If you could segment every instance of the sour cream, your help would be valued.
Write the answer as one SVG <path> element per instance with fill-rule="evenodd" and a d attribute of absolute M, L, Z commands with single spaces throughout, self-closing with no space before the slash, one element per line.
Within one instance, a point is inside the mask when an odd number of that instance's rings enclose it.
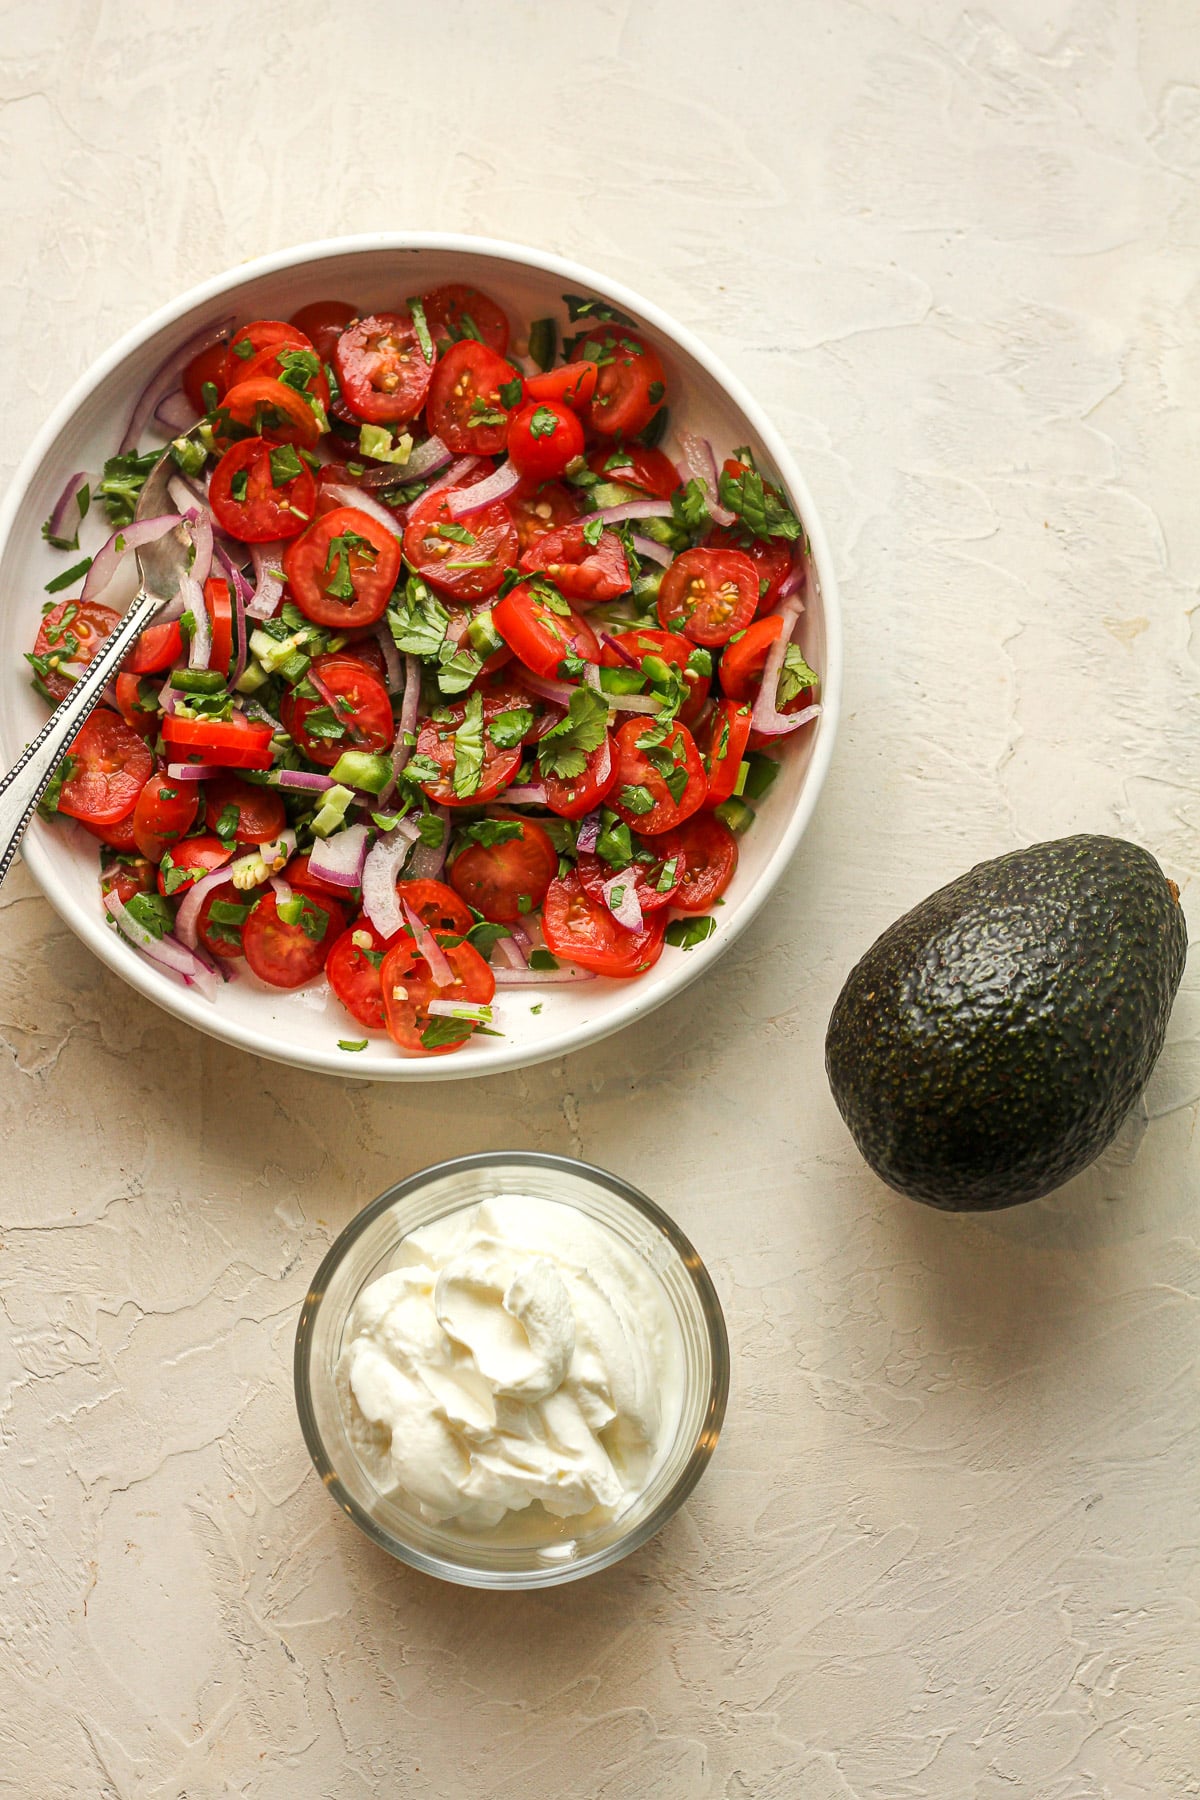
<path fill-rule="evenodd" d="M 391 1270 L 364 1289 L 349 1315 L 336 1375 L 344 1422 L 356 1455 L 380 1494 L 411 1502 L 428 1522 L 493 1533 L 521 1514 L 521 1535 L 562 1536 L 561 1519 L 582 1532 L 624 1513 L 645 1488 L 676 1430 L 682 1397 L 683 1350 L 677 1325 L 658 1280 L 630 1246 L 605 1226 L 568 1205 L 510 1194 L 446 1216 L 403 1240 Z"/>

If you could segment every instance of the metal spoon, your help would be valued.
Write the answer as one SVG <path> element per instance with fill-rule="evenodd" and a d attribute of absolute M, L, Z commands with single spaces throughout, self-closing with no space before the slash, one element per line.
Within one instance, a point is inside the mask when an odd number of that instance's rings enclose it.
<path fill-rule="evenodd" d="M 0 883 L 5 877 L 30 820 L 57 767 L 134 642 L 162 606 L 174 598 L 191 562 L 192 541 L 182 521 L 156 540 L 135 550 L 140 581 L 138 592 L 122 620 L 8 774 L 0 782 Z M 134 521 L 153 518 L 171 510 L 167 484 L 178 469 L 166 450 L 148 475 L 138 500 Z"/>

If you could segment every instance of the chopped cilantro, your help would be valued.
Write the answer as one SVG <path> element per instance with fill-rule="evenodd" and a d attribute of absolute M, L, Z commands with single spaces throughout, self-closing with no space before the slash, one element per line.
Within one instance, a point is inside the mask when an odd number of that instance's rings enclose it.
<path fill-rule="evenodd" d="M 651 812 L 656 804 L 652 794 L 644 785 L 626 785 L 621 788 L 617 797 L 622 807 L 636 816 L 643 816 Z"/>
<path fill-rule="evenodd" d="M 445 639 L 449 623 L 449 613 L 419 577 L 411 576 L 406 583 L 404 597 L 399 604 L 390 604 L 386 617 L 394 642 L 402 653 L 426 657 L 436 656 Z"/>
<path fill-rule="evenodd" d="M 472 1035 L 476 1028 L 474 1020 L 439 1017 L 430 1018 L 421 1033 L 421 1042 L 423 1047 L 431 1050 L 461 1044 Z"/>
<path fill-rule="evenodd" d="M 711 936 L 716 931 L 716 922 L 709 914 L 672 920 L 666 928 L 665 940 L 668 944 L 687 950 L 697 946 Z"/>
<path fill-rule="evenodd" d="M 281 444 L 270 448 L 269 459 L 272 484 L 277 488 L 285 485 L 303 473 L 303 465 L 294 447 L 289 444 Z"/>
<path fill-rule="evenodd" d="M 485 752 L 483 733 L 483 709 L 482 696 L 477 692 L 469 695 L 462 720 L 454 734 L 455 757 L 452 780 L 456 797 L 467 798 L 477 791 L 481 783 Z"/>
<path fill-rule="evenodd" d="M 508 410 L 515 408 L 520 402 L 523 391 L 523 384 L 519 376 L 510 381 L 499 385 L 497 392 L 501 404 Z"/>
<path fill-rule="evenodd" d="M 585 770 L 588 755 L 604 743 L 607 731 L 608 707 L 606 700 L 588 686 L 574 690 L 566 715 L 546 732 L 539 743 L 537 755 L 542 774 L 568 780 L 577 778 Z"/>
<path fill-rule="evenodd" d="M 488 734 L 494 744 L 501 749 L 514 748 L 522 742 L 534 723 L 534 714 L 530 708 L 512 708 L 495 715 L 488 724 Z"/>
<path fill-rule="evenodd" d="M 819 676 L 807 663 L 798 645 L 788 644 L 778 681 L 776 704 L 778 708 L 784 707 L 801 692 L 818 684 Z"/>
<path fill-rule="evenodd" d="M 364 1050 L 368 1047 L 368 1040 L 350 1040 L 338 1039 L 338 1049 L 347 1052 L 358 1052 Z"/>
<path fill-rule="evenodd" d="M 432 364 L 435 359 L 435 350 L 428 326 L 425 310 L 422 301 L 418 298 L 410 298 L 408 306 L 423 358 L 426 363 Z"/>
<path fill-rule="evenodd" d="M 596 515 L 584 521 L 582 528 L 582 534 L 585 542 L 590 546 L 594 547 L 598 545 L 604 531 L 603 521 Z"/>
<path fill-rule="evenodd" d="M 51 594 L 59 592 L 71 585 L 78 579 L 87 573 L 91 566 L 92 558 L 87 556 L 67 570 L 46 583 L 44 591 Z"/>

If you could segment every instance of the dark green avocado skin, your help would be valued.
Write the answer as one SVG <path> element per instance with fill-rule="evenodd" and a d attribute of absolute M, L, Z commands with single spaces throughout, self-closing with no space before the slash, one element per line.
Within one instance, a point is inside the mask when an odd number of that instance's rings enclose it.
<path fill-rule="evenodd" d="M 1186 956 L 1186 924 L 1176 891 L 1150 853 L 1122 839 L 1083 835 L 1038 844 L 981 864 L 929 897 L 885 931 L 851 972 L 830 1016 L 825 1061 L 835 1102 L 868 1164 L 895 1190 L 938 1208 L 955 1211 L 1001 1209 L 1045 1195 L 1087 1167 L 1111 1142 L 1146 1083 L 1159 1053 Z"/>

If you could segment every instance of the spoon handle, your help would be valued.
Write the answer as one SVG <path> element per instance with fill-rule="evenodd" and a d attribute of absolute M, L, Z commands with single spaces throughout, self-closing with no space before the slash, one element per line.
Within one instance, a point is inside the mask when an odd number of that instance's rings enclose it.
<path fill-rule="evenodd" d="M 137 596 L 120 623 L 34 739 L 28 745 L 11 771 L 0 782 L 0 883 L 5 877 L 39 800 L 85 720 L 93 710 L 138 634 L 159 609 L 162 602 L 143 593 Z"/>

